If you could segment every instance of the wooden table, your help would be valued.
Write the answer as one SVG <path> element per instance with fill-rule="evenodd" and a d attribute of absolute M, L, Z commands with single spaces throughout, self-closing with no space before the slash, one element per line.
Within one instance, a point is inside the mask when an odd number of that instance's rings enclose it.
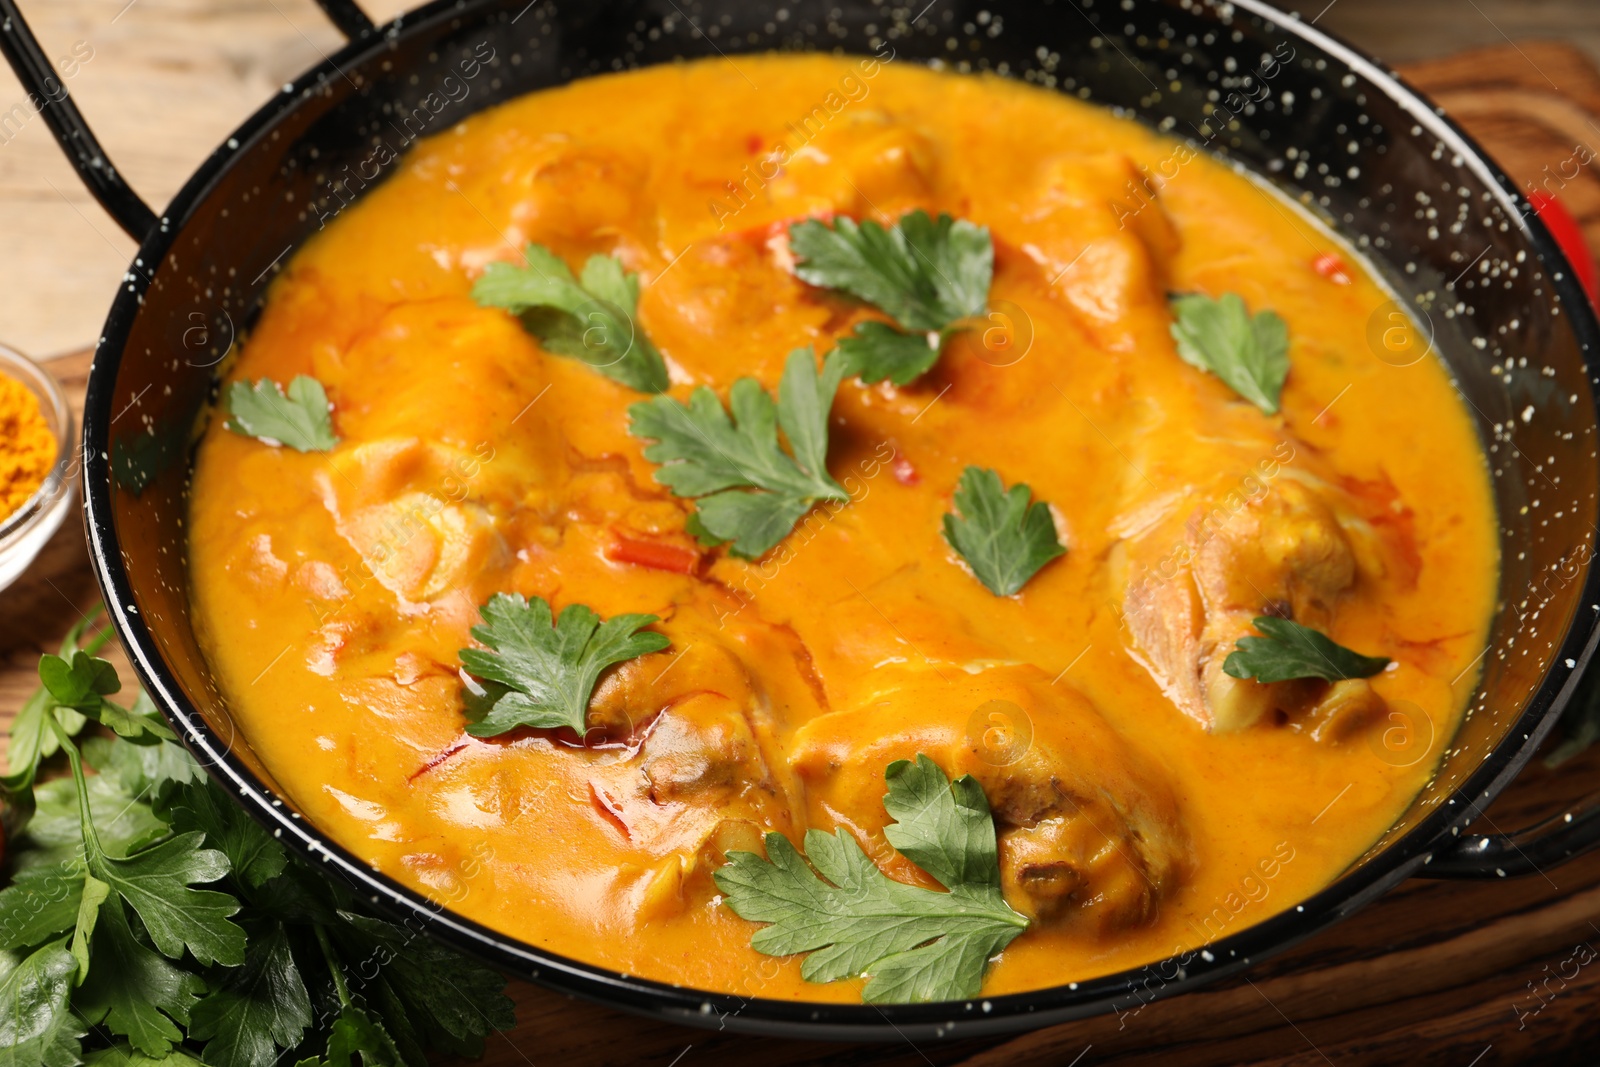
<path fill-rule="evenodd" d="M 1253 969 L 1247 977 L 1126 1014 L 1067 1024 L 1009 1040 L 855 1046 L 753 1039 L 644 1021 L 516 982 L 510 988 L 519 1005 L 517 1030 L 492 1038 L 485 1062 L 495 1067 L 640 1063 L 692 1067 L 759 1062 L 766 1067 L 812 1064 L 994 1065 L 1097 1064 L 1395 1064 L 1469 1067 L 1532 1062 L 1590 1062 L 1600 1030 L 1600 961 L 1577 967 L 1600 947 L 1600 857 L 1599 852 L 1544 875 L 1483 884 L 1412 881 L 1337 928 Z M 1471 128 L 1519 180 L 1538 181 L 1546 167 L 1568 158 L 1576 142 L 1600 147 L 1600 73 L 1581 51 L 1559 45 L 1525 43 L 1413 66 L 1407 73 Z M 36 659 L 96 596 L 78 527 L 69 523 L 25 580 L 5 593 L 0 620 L 0 720 L 12 714 L 33 685 Z M 1599 747 L 1555 771 L 1536 765 L 1508 790 L 1481 820 L 1486 829 L 1510 829 L 1534 821 L 1593 788 L 1600 769 Z M 1559 190 L 1584 225 L 1593 247 L 1600 248 L 1600 178 L 1589 168 Z M 81 395 L 88 357 L 80 353 L 52 364 L 73 393 Z"/>

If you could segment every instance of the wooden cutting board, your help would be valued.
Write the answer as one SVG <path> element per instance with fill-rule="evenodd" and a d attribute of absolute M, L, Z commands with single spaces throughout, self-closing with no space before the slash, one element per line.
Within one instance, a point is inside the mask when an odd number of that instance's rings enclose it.
<path fill-rule="evenodd" d="M 1600 949 L 1600 852 L 1539 876 L 1492 883 L 1409 882 L 1344 924 L 1252 969 L 1247 977 L 1124 1014 L 1058 1026 L 1009 1040 L 846 1045 L 756 1039 L 647 1021 L 514 981 L 509 989 L 518 1004 L 518 1027 L 489 1041 L 487 1067 L 639 1063 L 691 1067 L 761 1062 L 764 1067 L 869 1063 L 1019 1067 L 1031 1065 L 1395 1064 L 1470 1067 L 1529 1062 L 1588 1062 L 1600 1031 L 1600 962 L 1592 945 Z M 1560 168 L 1579 145 L 1600 150 L 1600 73 L 1580 52 L 1560 44 L 1525 42 L 1411 66 L 1404 73 L 1466 126 L 1518 180 L 1556 193 L 1581 222 L 1593 249 L 1600 249 L 1600 178 L 1592 168 Z M 69 523 L 26 577 L 0 597 L 0 721 L 8 720 L 34 685 L 36 660 L 97 597 L 78 525 Z M 1479 821 L 1486 831 L 1511 830 L 1553 813 L 1600 782 L 1600 747 L 1555 770 L 1531 767 Z M 89 361 L 85 353 L 50 365 L 80 399 Z"/>

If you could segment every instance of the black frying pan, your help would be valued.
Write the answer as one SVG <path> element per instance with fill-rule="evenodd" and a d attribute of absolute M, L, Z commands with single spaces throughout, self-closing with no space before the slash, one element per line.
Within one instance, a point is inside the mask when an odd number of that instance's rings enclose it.
<path fill-rule="evenodd" d="M 1600 843 L 1600 801 L 1593 800 L 1518 834 L 1462 837 L 1462 831 L 1528 760 L 1568 702 L 1600 636 L 1600 570 L 1593 566 L 1600 471 L 1593 376 L 1600 367 L 1600 327 L 1555 243 L 1507 179 L 1471 141 L 1389 71 L 1350 47 L 1255 0 L 1213 5 L 1199 0 L 935 0 L 920 11 L 839 0 L 615 0 L 596 2 L 441 0 L 377 28 L 348 0 L 318 0 L 351 41 L 337 55 L 285 87 L 217 149 L 158 218 L 119 177 L 58 81 L 11 0 L 0 0 L 0 46 L 30 91 L 85 183 L 141 246 L 110 309 L 88 386 L 83 445 L 87 536 L 107 606 L 143 683 L 201 762 L 260 820 L 411 925 L 549 987 L 686 1023 L 809 1037 L 922 1039 L 1017 1030 L 1137 1005 L 1227 976 L 1332 924 L 1409 877 L 1496 878 L 1547 868 Z M 401 127 L 437 132 L 482 107 L 582 76 L 683 57 L 824 48 L 866 53 L 883 37 L 901 59 L 998 72 L 1102 103 L 1244 165 L 1297 198 L 1353 241 L 1424 320 L 1480 422 L 1502 527 L 1501 603 L 1468 717 L 1429 786 L 1401 820 L 1335 883 L 1298 906 L 1191 953 L 1091 981 L 975 1002 L 881 1007 L 787 1002 L 702 993 L 617 974 L 525 944 L 461 918 L 372 870 L 289 810 L 230 717 L 190 630 L 183 524 L 193 430 L 214 390 L 214 371 L 294 248 L 384 174 L 372 162 L 380 144 L 402 149 Z M 466 97 L 438 107 L 446 82 L 475 60 L 483 65 Z"/>

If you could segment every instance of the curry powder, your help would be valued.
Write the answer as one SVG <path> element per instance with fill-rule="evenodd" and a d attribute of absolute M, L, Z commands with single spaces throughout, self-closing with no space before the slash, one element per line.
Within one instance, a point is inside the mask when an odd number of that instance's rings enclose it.
<path fill-rule="evenodd" d="M 44 481 L 52 466 L 57 452 L 57 442 L 42 413 L 37 396 L 26 385 L 0 373 L 0 522 L 23 506 Z"/>

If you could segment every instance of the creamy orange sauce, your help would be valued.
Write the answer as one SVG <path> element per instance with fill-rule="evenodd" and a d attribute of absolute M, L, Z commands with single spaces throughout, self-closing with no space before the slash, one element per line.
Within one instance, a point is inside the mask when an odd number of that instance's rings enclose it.
<path fill-rule="evenodd" d="M 378 869 L 487 925 L 548 949 L 628 973 L 713 990 L 794 998 L 854 1000 L 859 983 L 806 984 L 799 963 L 750 950 L 754 928 L 720 903 L 710 876 L 727 848 L 750 847 L 760 831 L 850 828 L 896 878 L 920 877 L 883 842 L 883 766 L 919 751 L 984 783 L 1000 826 L 1008 899 L 1037 920 L 990 968 L 986 994 L 1045 987 L 1138 965 L 1243 929 L 1323 887 L 1385 830 L 1423 785 L 1459 720 L 1491 613 L 1498 558 L 1487 473 L 1470 421 L 1438 359 L 1380 359 L 1367 345 L 1368 320 L 1388 298 L 1351 252 L 1293 206 L 1205 156 L 1075 100 L 1012 83 L 851 58 L 769 57 L 677 65 L 587 80 L 500 106 L 422 143 L 292 259 L 226 380 L 315 376 L 328 389 L 339 446 L 307 455 L 209 427 L 199 451 L 189 522 L 192 594 L 204 646 L 242 733 L 300 812 Z M 794 279 L 782 237 L 786 221 L 830 212 L 889 222 L 918 207 L 987 225 L 997 246 L 991 325 L 958 335 L 932 372 L 905 388 L 845 381 L 833 407 L 829 465 L 853 500 L 812 514 L 762 562 L 709 552 L 686 574 L 660 568 L 698 550 L 683 528 L 690 507 L 656 484 L 625 412 L 641 395 L 541 347 L 513 317 L 469 298 L 481 270 L 537 240 L 578 268 L 590 253 L 617 254 L 643 283 L 638 323 L 667 358 L 675 397 L 751 374 L 772 390 L 793 347 L 827 349 L 869 311 Z M 465 736 L 458 657 L 482 602 L 498 591 L 657 616 L 673 647 L 610 672 L 594 696 L 589 747 L 546 731 L 479 740 Z M 995 597 L 964 568 L 939 531 L 966 466 L 991 467 L 1051 505 L 1066 552 L 1011 598 Z M 1280 415 L 1268 416 L 1175 354 L 1168 292 L 1234 293 L 1288 321 L 1291 365 Z M 1250 618 L 1274 604 L 1352 648 L 1396 662 L 1343 705 L 1316 685 L 1228 686 L 1216 669 Z"/>

